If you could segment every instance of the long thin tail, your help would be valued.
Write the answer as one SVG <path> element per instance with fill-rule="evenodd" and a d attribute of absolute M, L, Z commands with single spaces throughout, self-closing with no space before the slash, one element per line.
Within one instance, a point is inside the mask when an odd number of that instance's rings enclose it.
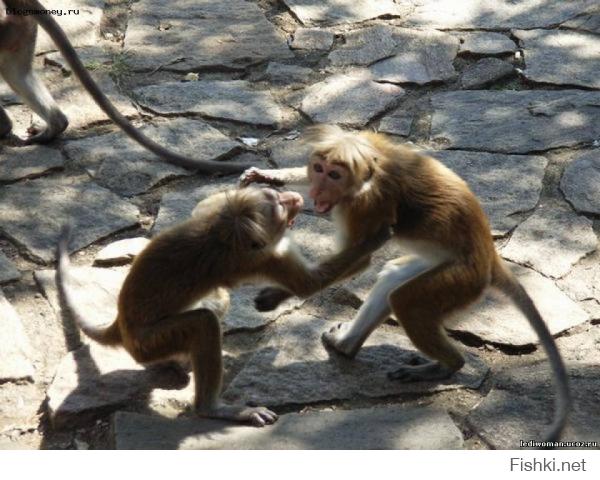
<path fill-rule="evenodd" d="M 555 415 L 553 423 L 545 437 L 545 441 L 550 442 L 558 441 L 567 422 L 572 403 L 567 370 L 552 336 L 540 314 L 530 297 L 514 275 L 506 266 L 502 260 L 498 257 L 493 273 L 492 284 L 508 296 L 527 318 L 538 337 L 549 359 L 554 375 L 557 393 L 555 397 Z"/>
<path fill-rule="evenodd" d="M 153 153 L 172 164 L 189 169 L 204 173 L 240 173 L 252 166 L 249 164 L 237 164 L 224 162 L 194 159 L 174 152 L 156 143 L 138 130 L 116 109 L 112 103 L 101 90 L 82 63 L 63 30 L 51 15 L 35 15 L 36 20 L 52 39 L 84 87 L 107 116 L 125 132 L 128 136 Z M 27 0 L 24 4 L 29 4 L 31 9 L 38 10 L 45 10 L 44 6 L 37 0 Z M 12 2 L 7 0 L 6 5 L 10 6 Z M 22 2 L 16 2 L 20 6 Z"/>
<path fill-rule="evenodd" d="M 63 310 L 66 314 L 70 316 L 85 334 L 100 344 L 109 345 L 119 345 L 122 343 L 121 336 L 117 321 L 107 326 L 106 325 L 100 326 L 89 323 L 81 312 L 77 305 L 75 290 L 73 286 L 74 281 L 72 275 L 68 253 L 68 248 L 71 232 L 71 226 L 64 226 L 61 231 L 58 243 L 57 252 L 58 264 L 56 272 L 56 282 Z"/>

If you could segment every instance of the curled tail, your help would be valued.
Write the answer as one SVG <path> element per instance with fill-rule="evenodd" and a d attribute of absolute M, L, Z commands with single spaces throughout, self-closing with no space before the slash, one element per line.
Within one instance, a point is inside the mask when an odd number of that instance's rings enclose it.
<path fill-rule="evenodd" d="M 555 414 L 554 421 L 544 439 L 548 442 L 555 442 L 559 440 L 567 421 L 572 402 L 567 371 L 554 340 L 544 321 L 530 297 L 511 271 L 507 268 L 502 260 L 498 258 L 493 271 L 492 280 L 492 285 L 499 289 L 509 297 L 527 318 L 538 337 L 549 359 L 554 375 L 557 392 L 555 399 Z"/>
<path fill-rule="evenodd" d="M 68 248 L 71 232 L 71 226 L 64 226 L 61 231 L 58 243 L 57 250 L 58 264 L 55 277 L 63 312 L 70 316 L 85 334 L 100 344 L 109 345 L 120 345 L 122 342 L 120 331 L 117 320 L 108 326 L 104 325 L 100 326 L 89 323 L 79 309 L 75 300 L 77 295 L 73 285 L 74 281 L 70 267 L 70 262 L 68 252 Z"/>

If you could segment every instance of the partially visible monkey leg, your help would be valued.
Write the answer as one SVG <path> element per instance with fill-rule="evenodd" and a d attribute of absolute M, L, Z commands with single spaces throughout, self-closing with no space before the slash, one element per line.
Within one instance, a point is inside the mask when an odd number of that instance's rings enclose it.
<path fill-rule="evenodd" d="M 198 309 L 177 314 L 161 320 L 155 324 L 143 326 L 136 337 L 140 346 L 133 355 L 136 360 L 143 362 L 170 358 L 176 354 L 187 352 L 191 361 L 195 385 L 195 394 L 194 407 L 197 414 L 204 417 L 217 418 L 249 423 L 258 426 L 274 423 L 278 417 L 275 413 L 263 407 L 248 407 L 244 405 L 224 405 L 220 400 L 223 373 L 222 358 L 222 337 L 220 321 L 212 311 L 205 309 Z"/>
<path fill-rule="evenodd" d="M 29 107 L 43 119 L 46 124 L 46 129 L 39 133 L 27 139 L 25 143 L 44 143 L 53 139 L 67 128 L 68 120 L 61 111 L 50 93 L 32 69 L 33 51 L 35 44 L 35 36 L 31 42 L 23 41 L 23 46 L 14 52 L 10 52 L 10 58 L 0 64 L 0 74 L 14 91 L 21 97 Z"/>
<path fill-rule="evenodd" d="M 339 324 L 323 334 L 322 338 L 325 344 L 347 356 L 354 357 L 373 330 L 383 322 L 391 313 L 389 301 L 390 294 L 412 280 L 437 267 L 429 261 L 417 256 L 406 256 L 393 262 L 389 262 L 379 275 L 379 278 L 360 309 L 357 315 L 351 323 Z"/>
<path fill-rule="evenodd" d="M 395 371 L 388 374 L 388 378 L 407 382 L 418 381 L 434 381 L 447 379 L 464 366 L 464 357 L 448 338 L 443 326 L 444 319 L 453 312 L 465 307 L 477 299 L 486 286 L 486 279 L 475 271 L 459 264 L 454 264 L 442 270 L 422 277 L 390 294 L 390 303 L 394 312 L 404 328 L 408 336 L 417 349 L 433 361 L 422 363 L 410 361 Z"/>
<path fill-rule="evenodd" d="M 0 106 L 0 138 L 4 137 L 10 133 L 12 129 L 12 123 L 6 112 L 2 106 Z"/>

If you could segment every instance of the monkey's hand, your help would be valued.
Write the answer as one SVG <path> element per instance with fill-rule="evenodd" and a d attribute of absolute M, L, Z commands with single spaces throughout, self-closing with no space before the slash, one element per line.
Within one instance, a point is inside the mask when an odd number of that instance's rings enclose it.
<path fill-rule="evenodd" d="M 271 311 L 278 307 L 280 303 L 286 300 L 292 296 L 291 292 L 275 287 L 268 287 L 261 290 L 254 300 L 256 309 L 262 312 Z"/>
<path fill-rule="evenodd" d="M 282 181 L 268 174 L 263 170 L 259 169 L 255 167 L 251 167 L 243 172 L 239 179 L 239 187 L 245 187 L 253 183 L 265 183 L 271 185 L 278 186 L 282 186 L 286 184 Z"/>

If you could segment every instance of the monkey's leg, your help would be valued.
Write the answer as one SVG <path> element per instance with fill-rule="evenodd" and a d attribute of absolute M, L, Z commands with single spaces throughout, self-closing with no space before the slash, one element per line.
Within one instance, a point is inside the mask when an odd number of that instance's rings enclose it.
<path fill-rule="evenodd" d="M 0 73 L 9 85 L 25 102 L 36 113 L 46 122 L 45 130 L 27 139 L 25 143 L 44 143 L 53 139 L 67 128 L 68 120 L 61 111 L 50 93 L 32 69 L 33 51 L 33 43 L 12 53 L 11 61 L 4 62 L 0 67 Z"/>
<path fill-rule="evenodd" d="M 325 344 L 347 356 L 354 357 L 373 330 L 383 322 L 391 313 L 391 308 L 389 304 L 389 295 L 403 285 L 437 267 L 426 260 L 415 256 L 407 256 L 394 263 L 389 262 L 379 275 L 379 278 L 363 304 L 354 320 L 348 324 L 339 324 L 323 334 L 322 338 Z"/>
<path fill-rule="evenodd" d="M 0 106 L 0 138 L 4 137 L 10 133 L 12 129 L 12 123 L 6 112 L 2 106 Z"/>
<path fill-rule="evenodd" d="M 195 388 L 195 397 L 194 406 L 197 414 L 204 417 L 217 418 L 249 423 L 258 426 L 274 423 L 278 415 L 264 407 L 248 407 L 244 405 L 225 405 L 220 400 L 223 370 L 222 361 L 222 335 L 219 319 L 212 311 L 205 309 L 197 309 L 170 316 L 150 326 L 145 325 L 138 336 L 142 346 L 147 345 L 146 352 L 152 351 L 161 358 L 168 358 L 174 354 L 188 350 L 194 376 Z M 153 360 L 145 357 L 142 361 Z"/>
<path fill-rule="evenodd" d="M 412 342 L 418 350 L 434 361 L 418 364 L 411 362 L 388 374 L 389 378 L 408 382 L 417 381 L 433 381 L 447 379 L 464 366 L 464 357 L 448 338 L 443 327 L 443 321 L 451 313 L 469 304 L 478 298 L 485 287 L 485 278 L 476 272 L 460 265 L 455 264 L 433 274 L 424 276 L 413 283 L 395 291 L 390 297 L 392 308 Z"/>

